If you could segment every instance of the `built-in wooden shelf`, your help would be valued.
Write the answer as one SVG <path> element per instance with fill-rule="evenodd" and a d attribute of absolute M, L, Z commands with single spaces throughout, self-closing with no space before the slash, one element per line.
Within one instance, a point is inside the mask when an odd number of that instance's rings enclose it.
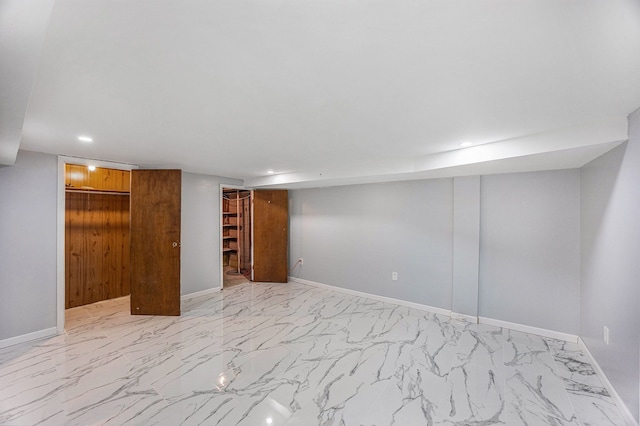
<path fill-rule="evenodd" d="M 88 165 L 65 164 L 65 187 L 68 189 L 105 191 L 111 193 L 126 192 L 130 192 L 130 172 L 127 170 L 119 170 L 97 167 L 93 170 L 89 170 Z"/>
<path fill-rule="evenodd" d="M 108 190 L 100 190 L 84 188 L 66 187 L 64 192 L 73 193 L 78 193 L 95 194 L 118 195 L 130 195 L 130 192 L 126 191 Z"/>

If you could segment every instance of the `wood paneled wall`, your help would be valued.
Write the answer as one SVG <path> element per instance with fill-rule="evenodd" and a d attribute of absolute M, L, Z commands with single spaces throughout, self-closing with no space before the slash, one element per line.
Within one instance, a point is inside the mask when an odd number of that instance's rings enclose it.
<path fill-rule="evenodd" d="M 67 164 L 65 168 L 65 186 L 70 189 L 90 189 L 104 191 L 130 192 L 130 172 L 126 170 L 121 170 L 101 168 L 97 168 L 93 171 L 89 171 L 86 165 L 79 165 Z"/>
<path fill-rule="evenodd" d="M 130 248 L 129 209 L 129 193 L 119 192 L 129 188 L 129 171 L 103 169 L 101 173 L 89 172 L 85 182 L 77 179 L 87 167 L 67 165 L 67 177 L 71 177 L 72 173 L 76 173 L 75 188 L 91 186 L 100 191 L 119 191 L 112 193 L 93 193 L 89 191 L 75 192 L 67 190 L 66 195 L 65 259 L 66 279 L 66 309 L 102 300 L 129 295 L 130 288 L 129 252 Z M 65 184 L 69 188 L 69 180 Z"/>

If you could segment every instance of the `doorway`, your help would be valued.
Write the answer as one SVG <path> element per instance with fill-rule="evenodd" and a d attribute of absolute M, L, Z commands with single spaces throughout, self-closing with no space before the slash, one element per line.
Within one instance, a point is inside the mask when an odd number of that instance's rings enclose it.
<path fill-rule="evenodd" d="M 87 186 L 95 188 L 90 176 L 87 184 L 82 177 L 82 185 L 78 179 L 80 175 L 87 173 L 90 166 L 92 167 L 129 172 L 138 168 L 138 166 L 128 164 L 83 158 L 64 156 L 58 156 L 57 201 L 57 264 L 56 291 L 57 295 L 56 300 L 56 330 L 58 334 L 63 333 L 65 328 L 65 309 L 68 298 L 66 292 L 67 259 L 66 252 L 66 209 L 67 191 L 66 182 L 68 178 L 66 174 L 66 165 L 73 165 L 86 168 L 87 171 L 75 176 L 73 186 Z M 91 188 L 79 188 L 79 190 L 88 190 Z M 89 194 L 95 197 L 97 194 Z"/>
<path fill-rule="evenodd" d="M 129 264 L 130 234 L 129 225 L 130 171 L 69 163 L 65 167 L 65 309 L 91 304 L 100 301 L 127 296 L 130 292 L 130 273 Z"/>
<path fill-rule="evenodd" d="M 223 288 L 226 288 L 246 283 L 251 280 L 252 250 L 252 223 L 251 192 L 245 189 L 237 188 L 222 188 L 221 204 L 222 208 L 221 238 L 222 252 L 222 280 Z"/>
<path fill-rule="evenodd" d="M 224 288 L 253 281 L 258 282 L 275 282 L 286 283 L 288 279 L 288 190 L 251 190 L 239 187 L 221 186 L 221 213 L 220 217 L 221 253 L 220 259 L 222 288 Z"/>
<path fill-rule="evenodd" d="M 57 225 L 56 331 L 63 334 L 65 326 L 65 307 L 67 303 L 67 272 L 70 268 L 67 262 L 67 191 L 77 197 L 84 192 L 88 197 L 85 201 L 77 200 L 76 206 L 96 201 L 98 196 L 119 194 L 123 198 L 128 191 L 129 203 L 120 200 L 121 214 L 117 229 L 129 231 L 129 244 L 124 243 L 120 253 L 123 259 L 122 268 L 129 268 L 129 279 L 125 273 L 118 278 L 108 280 L 121 284 L 119 291 L 131 294 L 131 300 L 138 300 L 137 309 L 131 308 L 132 313 L 156 315 L 179 315 L 180 295 L 179 263 L 180 259 L 180 228 L 181 170 L 138 170 L 138 166 L 72 157 L 58 156 L 57 198 L 58 202 Z M 99 168 L 111 170 L 107 186 L 100 188 L 95 180 L 98 175 L 88 175 Z M 89 295 L 102 298 L 120 297 L 115 292 L 105 291 L 104 282 L 102 288 L 92 287 Z M 91 255 L 104 256 L 104 241 L 91 246 Z M 79 273 L 85 280 L 98 274 L 99 268 L 95 266 Z M 104 212 L 94 208 L 91 221 L 103 222 Z M 105 223 L 112 231 L 118 219 L 112 218 Z M 177 274 L 167 274 L 168 263 Z M 149 294 L 168 303 L 158 304 Z M 92 238 L 98 238 L 103 231 L 94 231 Z M 66 166 L 74 164 L 76 172 L 74 181 L 72 168 Z M 153 304 L 153 309 L 147 313 L 147 304 Z M 167 245 L 171 248 L 171 255 L 165 253 Z M 107 262 L 107 268 L 113 272 L 112 264 Z M 114 251 L 112 243 L 108 243 L 109 250 Z M 149 238 L 149 228 L 153 231 Z M 156 268 L 161 263 L 164 268 Z M 88 303 L 98 301 L 89 299 Z M 136 245 L 134 241 L 143 241 Z M 123 177 L 129 174 L 130 179 Z M 135 218 L 143 217 L 142 221 Z"/>

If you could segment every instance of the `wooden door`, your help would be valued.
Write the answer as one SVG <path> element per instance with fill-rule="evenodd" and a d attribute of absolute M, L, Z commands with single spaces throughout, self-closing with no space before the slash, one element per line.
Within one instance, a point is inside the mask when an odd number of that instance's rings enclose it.
<path fill-rule="evenodd" d="M 131 313 L 142 315 L 180 315 L 180 236 L 181 214 L 181 170 L 132 170 L 131 175 L 130 209 L 131 215 L 131 269 Z"/>
<path fill-rule="evenodd" d="M 288 190 L 254 190 L 253 196 L 253 280 L 260 282 L 287 282 L 288 278 Z"/>

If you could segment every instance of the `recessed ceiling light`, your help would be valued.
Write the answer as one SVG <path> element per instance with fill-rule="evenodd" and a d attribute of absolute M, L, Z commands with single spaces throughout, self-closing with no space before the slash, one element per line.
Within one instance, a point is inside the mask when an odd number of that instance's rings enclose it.
<path fill-rule="evenodd" d="M 93 138 L 89 136 L 81 135 L 80 137 L 79 135 L 77 139 L 82 142 L 89 143 L 93 142 Z"/>
<path fill-rule="evenodd" d="M 274 174 L 274 170 L 268 170 L 267 173 L 270 174 Z"/>
<path fill-rule="evenodd" d="M 92 165 L 89 165 L 88 168 L 89 171 L 94 171 L 96 170 L 96 166 Z"/>
<path fill-rule="evenodd" d="M 460 144 L 460 147 L 464 147 L 463 148 L 472 146 L 472 143 L 470 142 L 464 142 Z"/>

